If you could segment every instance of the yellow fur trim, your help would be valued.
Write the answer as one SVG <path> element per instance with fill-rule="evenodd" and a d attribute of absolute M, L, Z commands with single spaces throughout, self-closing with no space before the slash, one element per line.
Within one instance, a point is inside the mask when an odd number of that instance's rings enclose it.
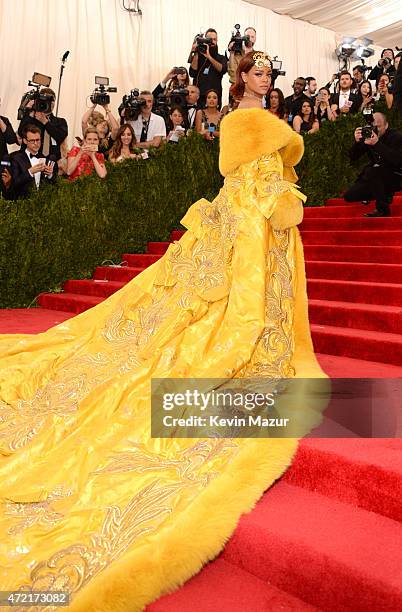
<path fill-rule="evenodd" d="M 199 571 L 203 565 L 217 555 L 231 535 L 242 513 L 250 511 L 264 491 L 279 477 L 290 463 L 297 446 L 296 439 L 272 439 L 268 440 L 249 440 L 229 469 L 216 479 L 188 508 L 188 513 L 181 513 L 174 525 L 160 533 L 154 543 L 148 543 L 121 561 L 113 563 L 78 593 L 69 609 L 73 612 L 138 612 L 161 595 L 174 590 Z"/>
<path fill-rule="evenodd" d="M 304 209 L 303 208 L 302 201 L 292 193 L 286 192 L 278 195 L 275 209 L 270 219 L 273 229 L 278 230 L 284 230 L 296 226 L 302 222 Z"/>
<path fill-rule="evenodd" d="M 302 137 L 294 132 L 285 122 L 266 110 L 255 108 L 250 109 L 240 109 L 231 113 L 222 121 L 220 129 L 220 149 L 219 168 L 224 177 L 242 164 L 251 162 L 263 155 L 268 155 L 278 150 L 284 160 L 284 166 L 292 166 L 300 160 L 303 154 L 304 148 Z"/>

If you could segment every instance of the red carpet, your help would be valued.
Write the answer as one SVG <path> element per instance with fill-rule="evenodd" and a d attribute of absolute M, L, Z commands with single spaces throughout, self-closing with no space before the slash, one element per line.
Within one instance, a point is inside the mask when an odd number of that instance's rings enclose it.
<path fill-rule="evenodd" d="M 316 439 L 302 440 L 293 464 L 281 480 L 268 491 L 249 514 L 243 516 L 233 536 L 220 556 L 177 591 L 148 606 L 147 612 L 265 612 L 321 610 L 337 612 L 393 612 L 402 609 L 402 439 Z M 402 197 L 396 197 L 392 206 L 393 217 L 385 219 L 361 219 L 367 209 L 359 205 L 348 205 L 342 200 L 330 200 L 325 208 L 306 208 L 302 231 L 305 251 L 311 327 L 315 348 L 322 367 L 332 377 L 364 377 L 391 378 L 402 377 Z M 45 294 L 40 297 L 41 309 L 0 311 L 0 332 L 39 332 L 101 301 L 159 258 L 170 243 L 149 243 L 147 254 L 124 254 L 124 267 L 97 267 L 93 280 L 67 281 L 64 294 Z M 174 231 L 171 239 L 177 239 L 180 234 Z"/>

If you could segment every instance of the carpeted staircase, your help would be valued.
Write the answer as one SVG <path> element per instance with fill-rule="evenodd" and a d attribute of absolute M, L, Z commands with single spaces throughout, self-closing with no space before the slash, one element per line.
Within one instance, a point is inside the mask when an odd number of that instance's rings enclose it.
<path fill-rule="evenodd" d="M 402 610 L 402 439 L 302 439 L 293 464 L 278 483 L 269 489 L 250 513 L 243 515 L 234 534 L 219 557 L 178 590 L 148 606 L 147 612 L 274 612 L 322 610 L 326 612 L 394 612 Z M 324 208 L 306 208 L 302 229 L 308 284 L 310 320 L 315 349 L 322 366 L 331 377 L 402 377 L 402 195 L 394 198 L 391 218 L 362 218 L 362 214 L 373 208 L 347 204 L 342 200 L 330 200 Z M 68 280 L 63 294 L 41 294 L 39 301 L 42 309 L 10 311 L 13 320 L 7 329 L 7 310 L 1 331 L 40 331 L 98 303 L 160 258 L 169 243 L 149 243 L 147 254 L 124 254 L 122 267 L 98 267 L 92 280 Z M 172 239 L 178 239 L 181 234 L 173 231 Z"/>
<path fill-rule="evenodd" d="M 326 207 L 306 208 L 301 231 L 304 245 L 308 286 L 310 322 L 315 349 L 317 353 L 398 366 L 402 366 L 402 194 L 395 197 L 392 206 L 392 218 L 363 218 L 363 213 L 373 208 L 348 204 L 341 199 L 328 200 Z M 42 308 L 78 313 L 95 305 L 116 291 L 145 268 L 156 261 L 165 251 L 169 243 L 159 242 L 149 242 L 147 254 L 123 254 L 123 267 L 98 266 L 92 280 L 70 280 L 65 283 L 63 294 L 42 294 L 38 300 Z M 179 239 L 182 232 L 172 232 L 172 240 Z"/>

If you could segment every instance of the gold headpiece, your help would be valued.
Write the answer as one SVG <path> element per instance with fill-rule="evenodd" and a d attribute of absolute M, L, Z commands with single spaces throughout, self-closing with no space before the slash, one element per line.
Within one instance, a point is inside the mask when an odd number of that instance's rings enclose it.
<path fill-rule="evenodd" d="M 263 52 L 255 52 L 252 56 L 256 67 L 260 69 L 265 68 L 263 67 L 268 67 L 272 69 L 272 61 L 270 57 L 266 54 Z"/>

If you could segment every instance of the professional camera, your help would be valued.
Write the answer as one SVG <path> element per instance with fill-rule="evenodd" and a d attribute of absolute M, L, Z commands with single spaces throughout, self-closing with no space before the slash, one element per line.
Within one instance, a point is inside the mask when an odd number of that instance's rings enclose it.
<path fill-rule="evenodd" d="M 272 66 L 272 80 L 275 81 L 275 79 L 279 76 L 285 76 L 287 71 L 283 71 L 282 68 L 283 61 L 282 60 L 278 60 L 278 56 L 273 56 L 275 57 L 271 60 Z"/>
<path fill-rule="evenodd" d="M 200 53 L 206 53 L 207 49 L 207 46 L 212 44 L 213 40 L 209 37 L 203 37 L 202 35 L 198 35 L 195 37 L 195 41 L 197 44 L 197 51 Z"/>
<path fill-rule="evenodd" d="M 109 87 L 109 78 L 105 77 L 95 76 L 95 84 L 97 86 L 92 94 L 91 93 L 90 99 L 93 104 L 97 104 L 102 106 L 110 104 L 110 98 L 109 93 L 117 93 L 117 87 Z"/>
<path fill-rule="evenodd" d="M 384 57 L 386 58 L 382 58 L 382 65 L 386 67 L 390 66 L 392 62 L 393 61 L 389 58 Z"/>
<path fill-rule="evenodd" d="M 173 73 L 176 75 L 182 74 L 186 74 L 187 72 L 186 68 L 182 66 L 180 67 L 174 67 L 173 69 Z"/>
<path fill-rule="evenodd" d="M 136 120 L 138 117 L 141 111 L 146 105 L 146 100 L 140 97 L 139 88 L 135 88 L 129 92 L 131 93 L 123 96 L 122 105 L 125 110 L 124 118 L 128 120 Z"/>
<path fill-rule="evenodd" d="M 177 105 L 182 107 L 186 106 L 187 102 L 186 98 L 188 95 L 188 89 L 184 88 L 176 88 L 171 91 L 169 95 L 169 103 L 172 107 Z"/>
<path fill-rule="evenodd" d="M 17 117 L 19 121 L 27 114 L 33 110 L 39 112 L 50 114 L 52 105 L 54 98 L 52 95 L 40 92 L 40 87 L 49 87 L 51 81 L 51 77 L 35 72 L 32 78 L 28 83 L 29 86 L 35 88 L 23 94 L 18 111 Z M 33 100 L 33 104 L 31 107 L 27 107 L 28 103 Z"/>
<path fill-rule="evenodd" d="M 240 24 L 235 24 L 234 27 L 235 31 L 232 34 L 229 44 L 233 43 L 231 50 L 235 54 L 242 54 L 243 47 L 243 43 L 247 43 L 250 41 L 250 37 L 247 35 L 242 36 L 240 30 Z"/>
<path fill-rule="evenodd" d="M 364 108 L 362 112 L 364 117 L 366 121 L 366 125 L 362 127 L 362 136 L 361 140 L 363 141 L 372 137 L 373 133 L 377 133 L 377 128 L 373 127 L 374 115 L 374 109 L 372 105 Z"/>

